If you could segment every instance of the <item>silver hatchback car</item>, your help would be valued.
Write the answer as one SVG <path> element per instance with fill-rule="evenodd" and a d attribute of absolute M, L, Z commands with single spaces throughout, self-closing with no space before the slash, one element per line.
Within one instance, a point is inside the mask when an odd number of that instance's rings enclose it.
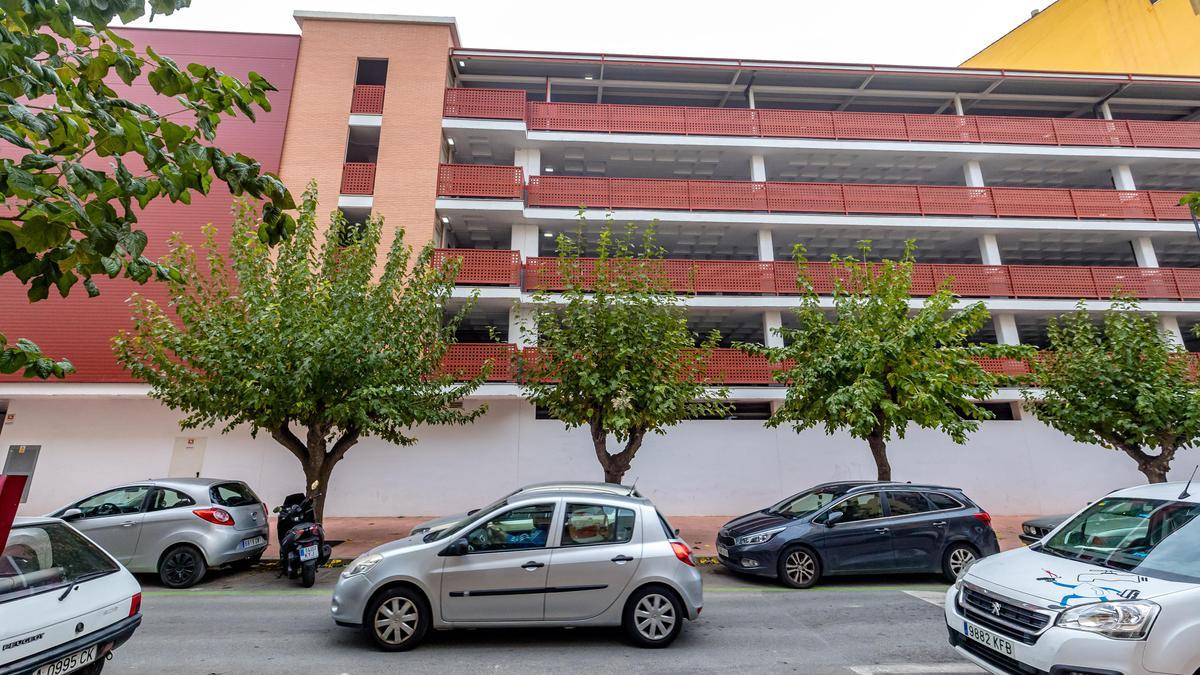
<path fill-rule="evenodd" d="M 332 601 L 332 615 L 337 625 L 360 628 L 375 645 L 387 651 L 403 651 L 418 646 L 429 629 L 517 626 L 621 626 L 634 645 L 664 648 L 680 634 L 684 620 L 698 618 L 703 602 L 702 581 L 690 551 L 648 499 L 630 494 L 633 489 L 624 487 L 624 494 L 586 490 L 542 490 L 512 494 L 443 530 L 408 537 L 378 547 L 354 560 L 338 578 Z"/>
<path fill-rule="evenodd" d="M 49 515 L 65 520 L 92 539 L 133 573 L 158 573 L 163 584 L 171 588 L 185 588 L 200 582 L 209 568 L 230 564 L 250 565 L 260 559 L 268 543 L 269 533 L 266 507 L 250 488 L 242 481 L 199 478 L 172 478 L 137 482 L 106 490 L 63 507 Z"/>

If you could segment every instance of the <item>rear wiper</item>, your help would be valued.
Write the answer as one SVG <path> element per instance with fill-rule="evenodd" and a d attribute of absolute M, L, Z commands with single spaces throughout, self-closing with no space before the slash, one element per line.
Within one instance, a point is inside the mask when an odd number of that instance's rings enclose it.
<path fill-rule="evenodd" d="M 86 581 L 113 573 L 111 569 L 110 571 L 95 571 L 84 574 L 70 581 L 62 594 L 57 598 L 60 602 L 64 600 L 78 584 Z"/>

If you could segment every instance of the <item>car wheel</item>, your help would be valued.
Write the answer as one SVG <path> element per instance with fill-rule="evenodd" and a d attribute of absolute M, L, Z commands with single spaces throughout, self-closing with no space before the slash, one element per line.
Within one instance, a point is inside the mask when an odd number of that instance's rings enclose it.
<path fill-rule="evenodd" d="M 796 546 L 784 550 L 779 559 L 778 578 L 783 584 L 792 588 L 804 589 L 813 587 L 819 580 L 821 575 L 821 563 L 813 551 L 803 546 Z"/>
<path fill-rule="evenodd" d="M 647 648 L 662 648 L 672 643 L 680 634 L 686 614 L 681 602 L 673 591 L 661 586 L 648 586 L 634 592 L 627 602 L 623 616 L 622 626 L 628 638 L 637 646 Z"/>
<path fill-rule="evenodd" d="M 979 558 L 978 554 L 974 548 L 968 544 L 958 543 L 950 546 L 946 551 L 943 557 L 942 572 L 945 579 L 950 582 L 956 581 L 959 575 L 964 568 Z"/>
<path fill-rule="evenodd" d="M 302 567 L 301 574 L 301 585 L 306 588 L 310 588 L 315 584 L 316 574 L 316 565 L 307 564 Z"/>
<path fill-rule="evenodd" d="M 423 640 L 430 623 L 430 611 L 426 602 L 416 591 L 402 587 L 396 587 L 387 590 L 380 594 L 370 603 L 363 626 L 367 635 L 378 648 L 387 651 L 406 651 L 415 647 Z"/>
<path fill-rule="evenodd" d="M 204 558 L 195 547 L 188 545 L 182 545 L 169 549 L 162 557 L 159 564 L 159 576 L 162 583 L 169 588 L 178 589 L 190 587 L 199 582 L 206 575 L 207 568 Z"/>

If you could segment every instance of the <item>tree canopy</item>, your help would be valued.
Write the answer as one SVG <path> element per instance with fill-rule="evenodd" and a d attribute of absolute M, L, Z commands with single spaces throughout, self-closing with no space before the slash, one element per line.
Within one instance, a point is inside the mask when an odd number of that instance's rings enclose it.
<path fill-rule="evenodd" d="M 891 480 L 892 472 L 886 445 L 893 438 L 904 438 L 909 425 L 940 430 L 960 445 L 982 420 L 994 417 L 978 403 L 990 397 L 1005 380 L 985 370 L 976 360 L 981 357 L 1024 357 L 1031 353 L 1027 347 L 972 343 L 972 338 L 987 322 L 990 314 L 980 302 L 959 309 L 947 282 L 914 309 L 911 296 L 914 245 L 909 241 L 900 260 L 869 261 L 870 243 L 860 242 L 861 257 L 832 256 L 832 296 L 827 302 L 820 293 L 802 247 L 796 249 L 801 304 L 794 312 L 796 327 L 781 328 L 782 348 L 740 343 L 743 351 L 762 356 L 780 366 L 775 378 L 788 387 L 784 402 L 767 421 L 768 427 L 789 424 L 798 432 L 821 425 L 829 435 L 841 430 L 867 441 L 875 461 L 879 480 Z"/>
<path fill-rule="evenodd" d="M 295 228 L 292 196 L 276 177 L 263 171 L 257 160 L 214 146 L 221 119 L 241 114 L 254 121 L 257 110 L 271 110 L 267 94 L 276 88 L 254 71 L 245 82 L 202 64 L 181 65 L 147 47 L 144 54 L 109 27 L 114 20 L 129 22 L 146 14 L 146 0 L 0 0 L 0 138 L 5 146 L 0 163 L 0 275 L 12 274 L 28 287 L 29 301 L 45 300 L 52 290 L 65 297 L 80 281 L 89 296 L 101 292 L 94 279 L 123 275 L 139 283 L 173 275 L 172 270 L 143 256 L 149 238 L 137 227 L 139 209 L 159 198 L 189 204 L 193 193 L 208 194 L 216 178 L 234 194 L 265 200 L 257 236 L 274 244 Z M 66 376 L 72 364 L 44 356 L 32 342 L 21 338 L 12 344 L 0 334 L 0 373 L 23 371 L 29 377 Z M 117 93 L 118 81 L 126 87 L 139 81 L 182 108 L 165 114 Z M 189 4 L 189 0 L 150 0 L 151 13 L 169 14 Z"/>
<path fill-rule="evenodd" d="M 721 414 L 725 409 L 726 389 L 708 386 L 705 369 L 720 336 L 714 333 L 701 339 L 688 326 L 686 308 L 666 280 L 662 249 L 655 242 L 653 225 L 639 233 L 631 226 L 615 233 L 610 219 L 599 234 L 594 258 L 585 258 L 585 222 L 581 213 L 578 234 L 559 236 L 557 266 L 551 274 L 561 275 L 562 292 L 537 292 L 532 313 L 521 326 L 537 333 L 537 355 L 521 357 L 524 396 L 570 428 L 587 426 L 606 482 L 620 483 L 648 433 L 666 434 L 666 429 L 694 416 Z M 608 452 L 609 434 L 622 446 L 618 452 Z"/>
<path fill-rule="evenodd" d="M 1196 362 L 1160 328 L 1156 315 L 1140 311 L 1136 300 L 1117 298 L 1098 326 L 1081 303 L 1077 310 L 1049 323 L 1050 357 L 1034 362 L 1033 380 L 1041 392 L 1027 391 L 1024 396 L 1035 418 L 1078 441 L 1122 452 L 1134 460 L 1149 482 L 1164 482 L 1177 451 L 1200 443 L 1200 385 L 1196 380 Z"/>
<path fill-rule="evenodd" d="M 484 412 L 484 408 L 464 409 L 452 405 L 478 388 L 487 372 L 460 383 L 438 372 L 470 303 L 448 316 L 447 309 L 458 267 L 456 262 L 434 265 L 432 243 L 415 253 L 398 230 L 379 277 L 376 253 L 383 231 L 383 219 L 373 216 L 362 226 L 349 225 L 338 211 L 324 235 L 318 234 L 316 186 L 310 186 L 303 199 L 297 232 L 272 252 L 255 234 L 261 225 L 250 206 L 243 204 L 232 233 L 229 257 L 222 254 L 212 227 L 199 251 L 177 239 L 167 261 L 179 275 L 167 281 L 172 311 L 139 294 L 133 300 L 134 329 L 121 332 L 113 342 L 120 363 L 151 386 L 151 396 L 183 414 L 182 428 L 219 427 L 225 434 L 244 424 L 252 435 L 263 429 L 301 461 L 310 492 L 326 493 L 333 468 L 362 437 L 372 436 L 403 446 L 417 442 L 410 429 L 418 425 L 467 424 Z M 317 500 L 319 515 L 325 501 Z"/>

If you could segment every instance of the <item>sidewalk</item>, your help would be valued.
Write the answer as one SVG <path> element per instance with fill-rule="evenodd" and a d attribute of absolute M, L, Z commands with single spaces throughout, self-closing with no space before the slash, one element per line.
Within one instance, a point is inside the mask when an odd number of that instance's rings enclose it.
<path fill-rule="evenodd" d="M 431 516 L 332 517 L 325 519 L 326 537 L 333 541 L 341 541 L 333 548 L 333 558 L 347 561 L 383 543 L 405 537 L 416 524 L 434 518 Z M 690 546 L 698 559 L 716 558 L 715 539 L 717 530 L 734 516 L 667 516 L 672 526 L 679 529 L 681 538 Z M 1021 546 L 1018 536 L 1022 522 L 1035 516 L 1018 515 L 1014 516 L 994 516 L 993 527 L 997 533 L 1002 551 Z M 276 531 L 275 518 L 271 517 L 271 540 L 263 560 L 277 559 Z"/>

